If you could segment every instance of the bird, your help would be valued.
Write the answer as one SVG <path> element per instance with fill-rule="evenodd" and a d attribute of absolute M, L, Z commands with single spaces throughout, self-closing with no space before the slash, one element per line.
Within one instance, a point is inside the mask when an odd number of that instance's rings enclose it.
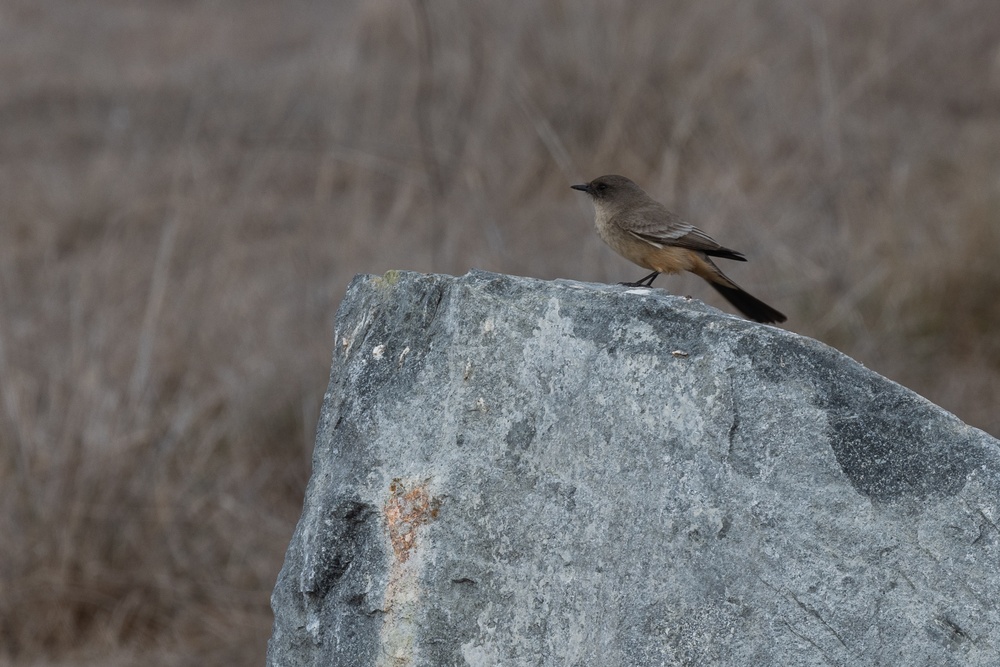
<path fill-rule="evenodd" d="M 619 254 L 634 263 L 653 272 L 637 281 L 620 284 L 636 287 L 650 287 L 660 273 L 670 274 L 688 271 L 704 279 L 729 302 L 747 317 L 760 323 L 778 323 L 786 321 L 786 316 L 748 293 L 729 278 L 712 262 L 712 257 L 741 261 L 748 261 L 743 254 L 721 245 L 702 230 L 687 222 L 650 196 L 632 180 L 620 175 L 605 175 L 583 184 L 569 186 L 590 195 L 595 208 L 595 226 L 602 240 Z"/>

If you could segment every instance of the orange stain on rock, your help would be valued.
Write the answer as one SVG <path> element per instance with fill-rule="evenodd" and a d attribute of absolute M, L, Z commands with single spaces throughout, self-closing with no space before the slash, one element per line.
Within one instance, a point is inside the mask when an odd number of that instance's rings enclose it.
<path fill-rule="evenodd" d="M 427 489 L 427 481 L 409 487 L 396 477 L 389 486 L 390 495 L 384 506 L 384 513 L 389 536 L 397 561 L 405 562 L 416 545 L 416 528 L 437 518 L 441 503 L 440 499 L 430 495 Z"/>

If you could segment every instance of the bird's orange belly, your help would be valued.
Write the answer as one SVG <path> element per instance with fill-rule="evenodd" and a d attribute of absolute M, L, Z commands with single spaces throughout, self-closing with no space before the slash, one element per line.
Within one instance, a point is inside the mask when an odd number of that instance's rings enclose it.
<path fill-rule="evenodd" d="M 701 262 L 701 253 L 689 249 L 672 246 L 657 247 L 618 229 L 613 225 L 596 224 L 597 230 L 602 239 L 614 250 L 623 257 L 644 268 L 662 273 L 676 273 L 684 271 L 691 271 Z"/>
<path fill-rule="evenodd" d="M 642 261 L 632 260 L 646 268 L 667 274 L 685 271 L 693 271 L 699 260 L 698 254 L 690 249 L 667 246 L 662 248 L 656 248 L 647 244 L 647 248 L 643 248 L 638 259 Z"/>

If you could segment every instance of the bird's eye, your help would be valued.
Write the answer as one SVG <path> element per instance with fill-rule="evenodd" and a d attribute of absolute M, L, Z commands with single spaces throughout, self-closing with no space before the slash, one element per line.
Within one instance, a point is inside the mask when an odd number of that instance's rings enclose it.
<path fill-rule="evenodd" d="M 603 191 L 607 189 L 607 185 L 604 183 L 597 183 L 596 185 L 595 183 L 595 188 L 600 191 Z"/>

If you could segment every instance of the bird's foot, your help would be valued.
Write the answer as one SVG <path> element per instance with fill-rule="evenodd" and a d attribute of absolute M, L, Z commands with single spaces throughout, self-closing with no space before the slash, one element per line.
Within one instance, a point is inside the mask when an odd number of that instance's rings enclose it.
<path fill-rule="evenodd" d="M 654 272 L 635 282 L 624 282 L 618 283 L 619 285 L 633 287 L 642 287 L 651 288 L 654 280 L 659 274 L 659 272 Z"/>

